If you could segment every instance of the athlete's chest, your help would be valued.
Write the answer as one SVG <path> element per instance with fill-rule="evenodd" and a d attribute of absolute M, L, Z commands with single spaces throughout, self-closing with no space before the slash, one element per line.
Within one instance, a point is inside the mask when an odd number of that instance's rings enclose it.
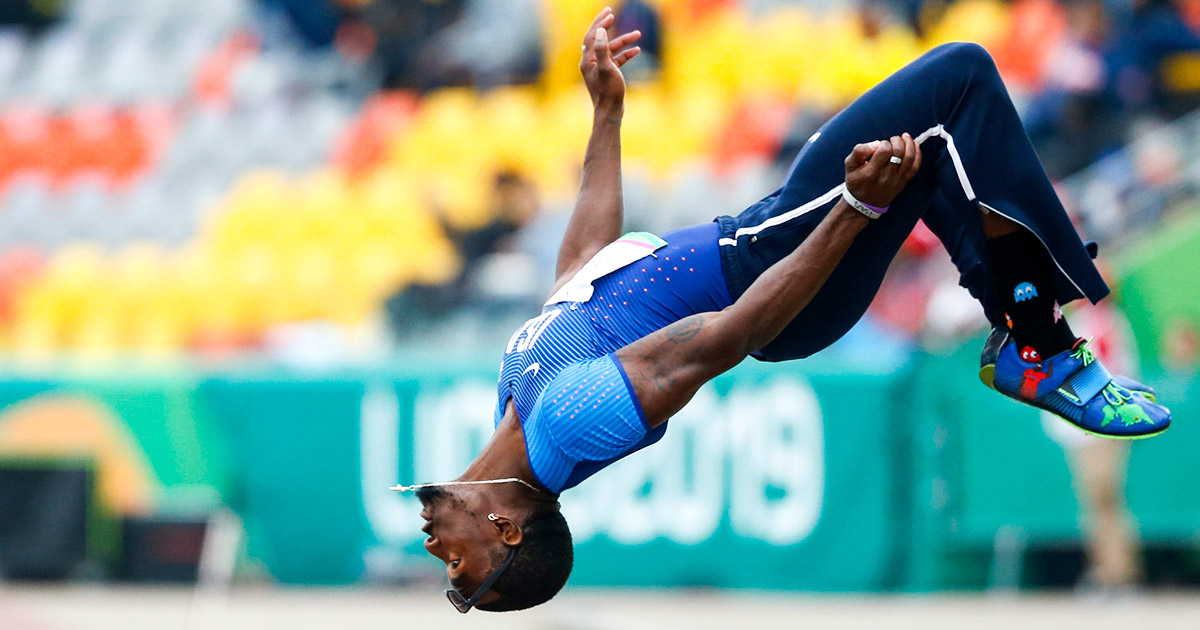
<path fill-rule="evenodd" d="M 526 418 L 538 396 L 562 369 L 579 360 L 596 355 L 595 333 L 581 321 L 577 313 L 567 308 L 552 310 L 528 321 L 513 334 L 506 346 L 502 362 L 499 383 L 499 401 L 502 406 L 509 397 L 513 399 L 520 417 Z"/>

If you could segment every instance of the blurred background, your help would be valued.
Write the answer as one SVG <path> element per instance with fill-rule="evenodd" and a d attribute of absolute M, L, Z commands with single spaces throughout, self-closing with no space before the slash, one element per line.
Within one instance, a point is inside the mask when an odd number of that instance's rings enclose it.
<path fill-rule="evenodd" d="M 987 627 L 1127 626 L 1134 622 L 1186 628 L 1200 613 L 1200 485 L 1193 476 L 1200 401 L 1200 0 L 614 0 L 618 31 L 642 29 L 644 53 L 625 69 L 630 85 L 623 136 L 626 228 L 659 232 L 737 212 L 777 187 L 794 153 L 831 114 L 884 77 L 939 43 L 979 41 L 993 54 L 1047 169 L 1086 240 L 1096 241 L 1115 297 L 1068 312 L 1076 332 L 1093 337 L 1110 367 L 1152 382 L 1176 419 L 1167 435 L 1131 445 L 1083 438 L 1063 423 L 990 393 L 974 376 L 986 323 L 935 238 L 921 225 L 907 241 L 869 313 L 837 346 L 807 361 L 767 367 L 750 362 L 717 379 L 680 413 L 653 457 L 628 459 L 562 498 L 576 540 L 576 567 L 565 597 L 530 615 L 458 617 L 440 598 L 444 567 L 422 551 L 418 503 L 387 486 L 457 477 L 490 435 L 497 364 L 507 338 L 548 295 L 558 243 L 573 203 L 592 111 L 576 67 L 583 31 L 604 3 L 588 0 L 3 0 L 0 4 L 0 629 L 323 627 L 349 623 L 486 623 L 498 627 L 581 628 L 654 626 L 808 623 L 822 627 L 937 627 L 969 620 Z"/>

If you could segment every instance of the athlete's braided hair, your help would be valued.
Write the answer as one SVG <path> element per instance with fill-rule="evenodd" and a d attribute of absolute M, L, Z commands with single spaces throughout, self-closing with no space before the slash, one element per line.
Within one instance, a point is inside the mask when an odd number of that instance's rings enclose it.
<path fill-rule="evenodd" d="M 492 603 L 476 605 L 477 609 L 494 612 L 523 610 L 542 604 L 556 595 L 566 583 L 573 566 L 573 548 L 570 530 L 557 505 L 537 509 L 521 524 L 522 540 L 510 566 L 491 589 L 501 597 Z"/>

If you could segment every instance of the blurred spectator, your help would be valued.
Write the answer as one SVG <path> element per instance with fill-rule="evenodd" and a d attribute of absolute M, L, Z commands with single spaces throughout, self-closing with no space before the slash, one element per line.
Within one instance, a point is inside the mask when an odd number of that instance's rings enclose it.
<path fill-rule="evenodd" d="M 293 36 L 310 48 L 322 48 L 330 46 L 334 40 L 340 19 L 337 9 L 329 0 L 259 0 L 260 16 L 260 31 L 267 46 L 277 45 Z"/>
<path fill-rule="evenodd" d="M 489 215 L 493 218 L 489 223 L 478 229 L 461 231 L 446 225 L 446 230 L 456 244 L 466 267 L 489 254 L 512 249 L 512 240 L 516 233 L 533 218 L 538 208 L 538 196 L 533 184 L 517 171 L 505 170 L 495 175 Z"/>
<path fill-rule="evenodd" d="M 875 41 L 882 35 L 892 12 L 885 4 L 876 0 L 865 0 L 857 6 L 857 21 L 863 37 L 868 40 Z"/>
<path fill-rule="evenodd" d="M 433 37 L 422 53 L 421 63 L 438 86 L 459 85 L 474 85 L 485 89 L 500 85 L 533 82 L 539 77 L 543 66 L 541 6 L 538 0 L 467 0 L 460 18 Z"/>
<path fill-rule="evenodd" d="M 643 0 L 627 0 L 618 9 L 615 23 L 612 29 L 614 33 L 626 33 L 636 30 L 641 31 L 642 36 L 638 43 L 642 53 L 623 68 L 625 75 L 632 80 L 649 79 L 661 68 L 662 45 L 660 16 L 654 8 Z"/>
<path fill-rule="evenodd" d="M 1191 373 L 1200 368 L 1200 323 L 1181 317 L 1174 317 L 1166 325 L 1161 346 L 1161 362 L 1170 370 L 1181 373 Z"/>
<path fill-rule="evenodd" d="M 533 183 L 516 171 L 503 171 L 495 175 L 489 213 L 491 221 L 479 228 L 463 230 L 447 225 L 442 226 L 459 251 L 462 262 L 458 275 L 451 281 L 443 285 L 413 284 L 389 298 L 386 305 L 392 329 L 399 339 L 404 339 L 445 318 L 471 302 L 484 303 L 491 296 L 523 298 L 531 293 L 530 278 L 528 273 L 507 274 L 495 287 L 496 282 L 480 282 L 477 276 L 489 273 L 489 263 L 499 263 L 511 270 L 515 264 L 527 267 L 521 261 L 527 260 L 518 248 L 518 233 L 528 225 L 538 212 L 539 200 Z M 503 258 L 504 254 L 517 254 L 518 260 Z"/>
<path fill-rule="evenodd" d="M 51 24 L 59 19 L 66 4 L 65 0 L 2 0 L 0 4 L 0 25 L 18 25 L 39 28 Z"/>
<path fill-rule="evenodd" d="M 1178 2 L 1170 0 L 1138 0 L 1122 12 L 1122 4 L 1093 0 L 1064 1 L 1067 19 L 1066 32 L 1046 57 L 1038 88 L 1023 115 L 1030 135 L 1050 175 L 1057 178 L 1076 172 L 1130 140 L 1132 123 L 1149 115 L 1174 117 L 1200 105 L 1200 82 L 1174 79 L 1168 82 L 1168 66 L 1190 55 L 1193 65 L 1181 65 L 1174 75 L 1186 75 L 1190 68 L 1200 68 L 1200 35 L 1187 24 Z"/>
<path fill-rule="evenodd" d="M 1200 34 L 1193 30 L 1186 21 L 1179 0 L 1135 0 L 1130 20 L 1120 22 L 1123 26 L 1116 39 L 1117 61 L 1117 76 L 1116 91 L 1125 106 L 1131 110 L 1150 107 L 1159 113 L 1173 117 L 1195 107 L 1198 102 L 1195 94 L 1176 94 L 1169 90 L 1164 80 L 1164 64 L 1179 54 L 1200 54 Z"/>
<path fill-rule="evenodd" d="M 1134 587 L 1144 579 L 1139 539 L 1124 494 L 1130 446 L 1128 442 L 1104 439 L 1085 434 L 1052 414 L 1042 411 L 1042 423 L 1046 434 L 1064 450 L 1078 502 L 1082 511 L 1085 537 L 1086 568 L 1079 587 L 1109 596 Z M 1102 361 L 1114 372 L 1136 377 L 1138 361 L 1129 322 L 1111 297 L 1100 304 L 1077 307 L 1069 312 L 1070 320 L 1075 333 L 1094 339 L 1091 346 Z"/>
<path fill-rule="evenodd" d="M 946 2 L 936 2 L 932 3 L 927 0 L 871 0 L 863 4 L 890 5 L 891 10 L 895 12 L 914 33 L 921 37 L 925 35 L 925 26 L 936 18 L 935 13 L 940 13 L 944 11 Z"/>
<path fill-rule="evenodd" d="M 461 14 L 467 0 L 374 0 L 362 10 L 362 19 L 374 29 L 376 36 L 375 61 L 382 67 L 384 86 L 390 88 L 434 88 L 434 81 L 423 66 L 424 51 L 437 34 L 455 22 Z"/>
<path fill-rule="evenodd" d="M 361 12 L 361 18 L 375 30 L 376 41 L 375 60 L 383 69 L 385 88 L 416 88 L 425 91 L 447 86 L 473 85 L 486 88 L 507 84 L 534 82 L 540 75 L 543 65 L 541 4 L 535 0 L 373 0 Z"/>
<path fill-rule="evenodd" d="M 1111 32 L 1109 18 L 1102 0 L 1077 0 L 1067 5 L 1067 29 L 1064 37 L 1048 56 L 1042 70 L 1043 82 L 1041 92 L 1034 97 L 1025 115 L 1026 127 L 1049 174 L 1053 177 L 1061 177 L 1081 169 L 1107 151 L 1115 149 L 1123 144 L 1125 119 L 1118 102 L 1110 93 L 1111 77 L 1109 57 L 1111 53 Z"/>

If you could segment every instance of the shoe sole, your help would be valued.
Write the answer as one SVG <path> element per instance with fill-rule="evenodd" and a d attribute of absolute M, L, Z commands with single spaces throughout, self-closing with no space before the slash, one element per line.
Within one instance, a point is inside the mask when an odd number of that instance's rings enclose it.
<path fill-rule="evenodd" d="M 1170 425 L 1152 433 L 1130 436 L 1120 436 L 1097 433 L 1083 428 L 1056 414 L 1046 410 L 1057 418 L 1078 430 L 1093 436 L 1104 439 L 1127 441 L 1133 441 L 1158 436 L 1170 429 Z"/>
<path fill-rule="evenodd" d="M 995 389 L 994 384 L 995 365 L 991 364 L 981 367 L 979 374 L 980 380 L 988 387 L 1009 398 L 1047 412 L 1076 429 L 1093 436 L 1105 439 L 1129 441 L 1153 437 L 1161 434 L 1169 429 L 1170 425 L 1155 432 L 1132 436 L 1121 436 L 1098 433 L 1081 427 L 1067 419 L 1050 410 L 1043 409 L 1026 400 L 1014 398 Z M 1139 390 L 1137 391 L 1152 403 L 1157 403 L 1156 395 Z"/>
<path fill-rule="evenodd" d="M 995 364 L 990 364 L 981 367 L 979 374 L 979 377 L 983 384 L 994 390 L 994 382 Z"/>

